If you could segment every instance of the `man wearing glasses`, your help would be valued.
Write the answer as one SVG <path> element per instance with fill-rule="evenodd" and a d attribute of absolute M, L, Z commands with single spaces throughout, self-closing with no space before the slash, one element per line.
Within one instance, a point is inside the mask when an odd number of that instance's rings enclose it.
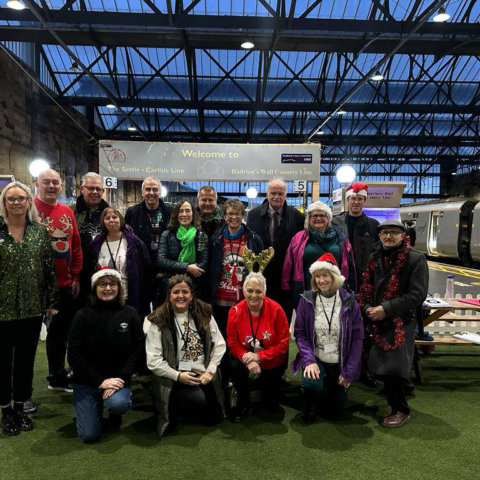
<path fill-rule="evenodd" d="M 152 265 L 156 265 L 161 234 L 165 231 L 170 220 L 172 210 L 172 206 L 167 206 L 160 197 L 161 191 L 161 184 L 160 180 L 154 177 L 148 177 L 143 181 L 141 189 L 143 201 L 136 205 L 128 208 L 125 215 L 125 221 L 133 230 L 134 234 L 144 242 L 151 257 Z M 160 273 L 157 270 L 154 291 L 156 292 L 160 286 Z M 154 308 L 157 307 L 154 300 Z"/>
<path fill-rule="evenodd" d="M 417 322 L 416 309 L 422 305 L 427 295 L 429 276 L 427 262 L 423 254 L 409 247 L 406 241 L 405 228 L 402 223 L 396 220 L 387 220 L 378 226 L 381 244 L 377 245 L 369 260 L 363 283 L 358 298 L 362 311 L 367 322 L 367 329 L 372 340 L 369 353 L 368 370 L 383 381 L 388 403 L 392 412 L 382 420 L 381 425 L 387 428 L 402 427 L 410 418 L 410 409 L 407 402 L 405 388 L 409 381 L 414 352 L 414 333 Z"/>
<path fill-rule="evenodd" d="M 82 177 L 82 183 L 80 187 L 81 194 L 72 208 L 74 213 L 81 239 L 83 253 L 85 254 L 87 245 L 100 233 L 100 217 L 104 209 L 110 205 L 102 198 L 104 189 L 103 186 L 103 177 L 94 172 L 89 172 Z"/>

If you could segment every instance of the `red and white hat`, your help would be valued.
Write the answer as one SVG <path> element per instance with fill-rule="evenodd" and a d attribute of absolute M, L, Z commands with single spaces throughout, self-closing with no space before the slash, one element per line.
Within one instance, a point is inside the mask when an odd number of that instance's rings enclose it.
<path fill-rule="evenodd" d="M 351 195 L 361 195 L 366 197 L 367 199 L 368 195 L 368 185 L 363 183 L 360 183 L 356 182 L 358 183 L 353 183 L 347 188 L 346 192 L 346 196 L 347 200 Z"/>
<path fill-rule="evenodd" d="M 345 280 L 345 277 L 341 273 L 337 265 L 337 263 L 333 255 L 329 253 L 326 253 L 321 256 L 310 266 L 309 271 L 312 276 L 316 270 L 326 270 L 339 277 L 342 281 L 342 284 Z"/>
<path fill-rule="evenodd" d="M 98 282 L 100 278 L 108 276 L 111 276 L 117 278 L 121 283 L 121 276 L 120 272 L 114 269 L 112 269 L 108 267 L 102 267 L 102 268 L 98 270 L 95 274 L 92 275 L 91 282 L 92 288 Z"/>

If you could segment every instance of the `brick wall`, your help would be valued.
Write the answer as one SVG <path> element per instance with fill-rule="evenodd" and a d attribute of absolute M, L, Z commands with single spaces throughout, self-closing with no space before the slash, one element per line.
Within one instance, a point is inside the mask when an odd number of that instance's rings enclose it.
<path fill-rule="evenodd" d="M 0 49 L 0 174 L 13 174 L 16 179 L 31 185 L 32 179 L 27 168 L 34 158 L 44 158 L 61 174 L 64 187 L 71 191 L 62 192 L 69 196 L 77 192 L 73 191 L 80 185 L 80 176 L 89 171 L 98 171 L 98 148 L 89 146 L 85 134 L 59 107 L 42 105 L 39 101 L 39 87 Z M 88 131 L 88 122 L 75 109 L 68 109 L 69 113 Z"/>

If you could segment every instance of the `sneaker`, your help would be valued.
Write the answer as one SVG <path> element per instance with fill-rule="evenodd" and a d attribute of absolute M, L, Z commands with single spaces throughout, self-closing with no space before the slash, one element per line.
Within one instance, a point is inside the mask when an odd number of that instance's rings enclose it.
<path fill-rule="evenodd" d="M 14 436 L 19 434 L 21 430 L 16 420 L 16 416 L 13 414 L 9 414 L 3 416 L 1 421 L 2 431 L 3 434 L 9 436 Z"/>
<path fill-rule="evenodd" d="M 37 404 L 30 399 L 24 402 L 24 409 L 23 411 L 28 414 L 36 413 L 38 412 L 38 408 Z"/>
<path fill-rule="evenodd" d="M 18 426 L 21 431 L 28 431 L 33 430 L 34 426 L 33 422 L 23 410 L 21 411 L 14 411 L 14 414 L 16 422 Z"/>
<path fill-rule="evenodd" d="M 71 393 L 73 392 L 73 386 L 69 383 L 65 383 L 49 382 L 48 389 L 54 391 L 66 392 Z"/>

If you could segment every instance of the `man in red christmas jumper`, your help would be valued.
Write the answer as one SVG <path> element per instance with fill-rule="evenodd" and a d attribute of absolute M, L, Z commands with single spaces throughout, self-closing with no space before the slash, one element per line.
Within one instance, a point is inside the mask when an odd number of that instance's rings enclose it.
<path fill-rule="evenodd" d="M 65 367 L 65 359 L 69 329 L 76 311 L 72 306 L 72 300 L 78 296 L 80 291 L 79 278 L 82 267 L 82 255 L 81 242 L 73 211 L 68 207 L 59 203 L 57 199 L 61 192 L 62 184 L 60 175 L 55 170 L 49 169 L 39 174 L 36 185 L 39 196 L 33 200 L 41 221 L 45 226 L 50 236 L 55 261 L 57 280 L 60 292 L 60 305 L 59 312 L 52 320 L 48 326 L 48 332 L 46 342 L 46 348 L 49 370 L 47 378 L 50 390 L 71 392 L 72 388 L 67 377 L 68 373 Z"/>

